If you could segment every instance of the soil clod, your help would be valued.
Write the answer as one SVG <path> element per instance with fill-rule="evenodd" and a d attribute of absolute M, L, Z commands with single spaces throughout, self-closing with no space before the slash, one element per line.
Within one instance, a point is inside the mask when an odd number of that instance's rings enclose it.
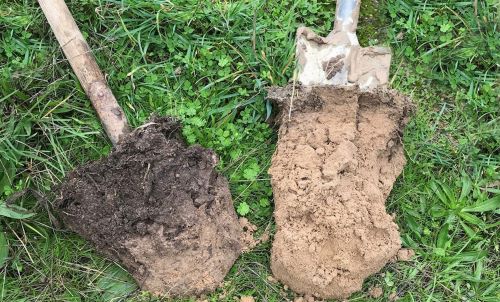
<path fill-rule="evenodd" d="M 412 107 L 408 99 L 392 91 L 361 92 L 356 88 L 343 88 L 322 86 L 312 87 L 274 87 L 269 90 L 269 98 L 279 105 L 281 114 L 278 119 L 281 123 L 278 143 L 269 172 L 271 176 L 275 202 L 275 217 L 277 229 L 272 248 L 271 266 L 273 275 L 297 293 L 314 295 L 319 298 L 332 298 L 343 299 L 361 289 L 364 278 L 378 271 L 397 254 L 401 244 L 397 226 L 385 208 L 385 201 L 405 163 L 401 138 L 403 130 Z M 292 91 L 296 91 L 290 108 Z"/>
<path fill-rule="evenodd" d="M 233 206 L 227 180 L 214 169 L 218 158 L 212 151 L 198 146 L 187 146 L 180 135 L 180 124 L 172 118 L 157 118 L 126 136 L 107 157 L 80 167 L 68 175 L 66 181 L 61 185 L 56 203 L 65 225 L 91 242 L 101 252 L 124 265 L 143 289 L 158 294 L 173 296 L 187 296 L 198 295 L 214 290 L 221 282 L 242 250 L 240 240 L 242 233 Z"/>
<path fill-rule="evenodd" d="M 255 299 L 251 296 L 242 296 L 240 300 L 240 302 L 255 302 Z"/>
<path fill-rule="evenodd" d="M 368 293 L 370 297 L 374 298 L 378 298 L 382 296 L 383 294 L 383 290 L 382 288 L 377 286 L 378 287 L 373 287 L 369 289 Z"/>
<path fill-rule="evenodd" d="M 415 255 L 415 254 L 414 250 L 405 248 L 403 248 L 399 250 L 397 254 L 397 260 L 402 261 L 410 261 Z"/>

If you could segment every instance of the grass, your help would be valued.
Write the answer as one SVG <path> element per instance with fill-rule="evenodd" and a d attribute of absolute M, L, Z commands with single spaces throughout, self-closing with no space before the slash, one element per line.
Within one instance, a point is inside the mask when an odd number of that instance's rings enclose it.
<path fill-rule="evenodd" d="M 386 301 L 393 292 L 403 301 L 500 301 L 499 249 L 500 135 L 498 88 L 499 41 L 497 1 L 460 1 L 388 0 L 374 2 L 364 0 L 360 20 L 360 40 L 365 44 L 387 44 L 393 49 L 392 87 L 411 95 L 418 108 L 405 133 L 405 150 L 408 162 L 387 203 L 389 211 L 395 213 L 404 245 L 416 250 L 416 257 L 409 262 L 391 264 L 365 282 L 363 291 L 352 296 L 350 301 L 376 301 L 365 294 L 370 286 L 381 286 L 385 294 L 377 301 Z M 260 231 L 272 226 L 272 194 L 267 172 L 276 139 L 275 130 L 268 122 L 274 108 L 265 100 L 265 86 L 286 84 L 294 70 L 293 33 L 299 24 L 306 24 L 324 34 L 331 30 L 334 4 L 329 1 L 196 1 L 70 0 L 68 5 L 107 76 L 110 85 L 133 126 L 141 125 L 151 114 L 179 116 L 185 126 L 183 133 L 189 143 L 199 143 L 216 151 L 221 158 L 220 168 L 230 181 L 236 209 L 258 226 Z M 146 293 L 142 293 L 119 266 L 102 258 L 83 240 L 59 228 L 50 218 L 51 189 L 75 166 L 106 155 L 111 147 L 86 97 L 57 44 L 35 0 L 0 0 L 0 301 L 158 301 Z M 218 291 L 206 298 L 211 301 L 232 301 L 243 295 L 252 295 L 259 301 L 281 301 L 294 296 L 278 284 L 268 281 L 270 243 L 265 243 L 240 257 Z M 13 202 L 18 208 L 5 207 L 5 202 Z"/>

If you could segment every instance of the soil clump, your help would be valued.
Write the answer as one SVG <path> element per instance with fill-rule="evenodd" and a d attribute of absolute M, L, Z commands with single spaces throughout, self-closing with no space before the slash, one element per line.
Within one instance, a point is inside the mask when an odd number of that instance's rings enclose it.
<path fill-rule="evenodd" d="M 326 299 L 344 299 L 362 288 L 363 279 L 378 271 L 397 254 L 401 244 L 397 226 L 385 208 L 385 201 L 405 163 L 402 141 L 402 131 L 413 108 L 407 98 L 391 90 L 378 90 L 371 92 L 362 92 L 355 88 L 343 88 L 328 86 L 302 87 L 271 87 L 268 97 L 280 107 L 280 113 L 277 118 L 280 125 L 277 148 L 273 156 L 270 171 L 275 203 L 275 219 L 277 228 L 272 248 L 271 267 L 274 276 L 296 292 Z"/>
<path fill-rule="evenodd" d="M 172 296 L 191 296 L 213 291 L 221 282 L 241 252 L 242 247 L 240 241 L 242 233 L 233 205 L 227 180 L 214 169 L 218 159 L 214 152 L 197 145 L 187 146 L 181 136 L 179 122 L 172 118 L 156 118 L 126 136 L 106 158 L 84 165 L 71 172 L 59 189 L 56 205 L 65 225 L 91 242 L 100 252 L 124 265 L 143 289 L 158 294 Z"/>

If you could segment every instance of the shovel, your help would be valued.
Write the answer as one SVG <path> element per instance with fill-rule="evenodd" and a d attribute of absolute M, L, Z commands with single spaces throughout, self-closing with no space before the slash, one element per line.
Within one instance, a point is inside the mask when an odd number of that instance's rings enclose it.
<path fill-rule="evenodd" d="M 391 51 L 383 47 L 360 47 L 356 34 L 360 5 L 360 0 L 337 0 L 334 30 L 326 37 L 320 37 L 307 27 L 297 29 L 296 52 L 299 76 L 287 87 L 271 87 L 268 91 L 268 98 L 275 102 L 280 110 L 277 119 L 280 124 L 277 146 L 269 170 L 274 197 L 276 229 L 271 254 L 271 269 L 275 277 L 299 294 L 312 295 L 322 299 L 346 299 L 354 292 L 361 290 L 364 279 L 378 271 L 398 253 L 401 243 L 397 225 L 385 209 L 385 201 L 405 163 L 401 135 L 411 110 L 409 99 L 387 88 Z"/>
<path fill-rule="evenodd" d="M 125 115 L 107 84 L 105 78 L 96 62 L 88 45 L 77 26 L 72 16 L 63 0 L 38 0 L 39 3 L 48 21 L 72 68 L 79 80 L 85 92 L 90 99 L 107 134 L 113 145 L 117 144 L 122 136 L 130 131 Z"/>
<path fill-rule="evenodd" d="M 297 30 L 296 55 L 298 66 L 298 80 L 303 86 L 324 85 L 347 86 L 358 85 L 361 90 L 370 90 L 376 87 L 383 87 L 387 86 L 391 57 L 391 52 L 389 48 L 381 47 L 361 47 L 358 42 L 356 31 L 361 0 L 337 0 L 334 28 L 327 37 L 322 37 L 314 33 L 310 28 L 302 27 Z"/>
<path fill-rule="evenodd" d="M 158 294 L 172 296 L 184 296 L 199 295 L 214 290 L 221 282 L 241 251 L 241 230 L 232 202 L 227 180 L 214 169 L 218 159 L 213 152 L 200 146 L 187 146 L 181 136 L 179 122 L 172 118 L 157 118 L 133 131 L 129 129 L 126 117 L 116 100 L 96 62 L 90 49 L 63 0 L 38 0 L 47 19 L 72 68 L 93 105 L 106 132 L 114 147 L 109 156 L 98 161 L 81 166 L 69 174 L 59 188 L 56 205 L 60 215 L 66 226 L 94 244 L 99 251 L 124 265 L 143 289 Z"/>

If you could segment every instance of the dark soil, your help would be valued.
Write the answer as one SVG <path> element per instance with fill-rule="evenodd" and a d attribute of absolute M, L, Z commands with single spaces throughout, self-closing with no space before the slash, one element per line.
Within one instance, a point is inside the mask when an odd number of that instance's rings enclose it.
<path fill-rule="evenodd" d="M 241 230 L 233 206 L 227 180 L 214 169 L 218 159 L 213 152 L 200 146 L 187 146 L 180 135 L 180 124 L 172 118 L 162 118 L 153 120 L 125 137 L 107 158 L 81 166 L 69 174 L 59 190 L 56 205 L 66 226 L 91 242 L 101 252 L 124 265 L 145 291 L 172 296 L 184 296 L 197 295 L 216 289 L 241 252 Z"/>

